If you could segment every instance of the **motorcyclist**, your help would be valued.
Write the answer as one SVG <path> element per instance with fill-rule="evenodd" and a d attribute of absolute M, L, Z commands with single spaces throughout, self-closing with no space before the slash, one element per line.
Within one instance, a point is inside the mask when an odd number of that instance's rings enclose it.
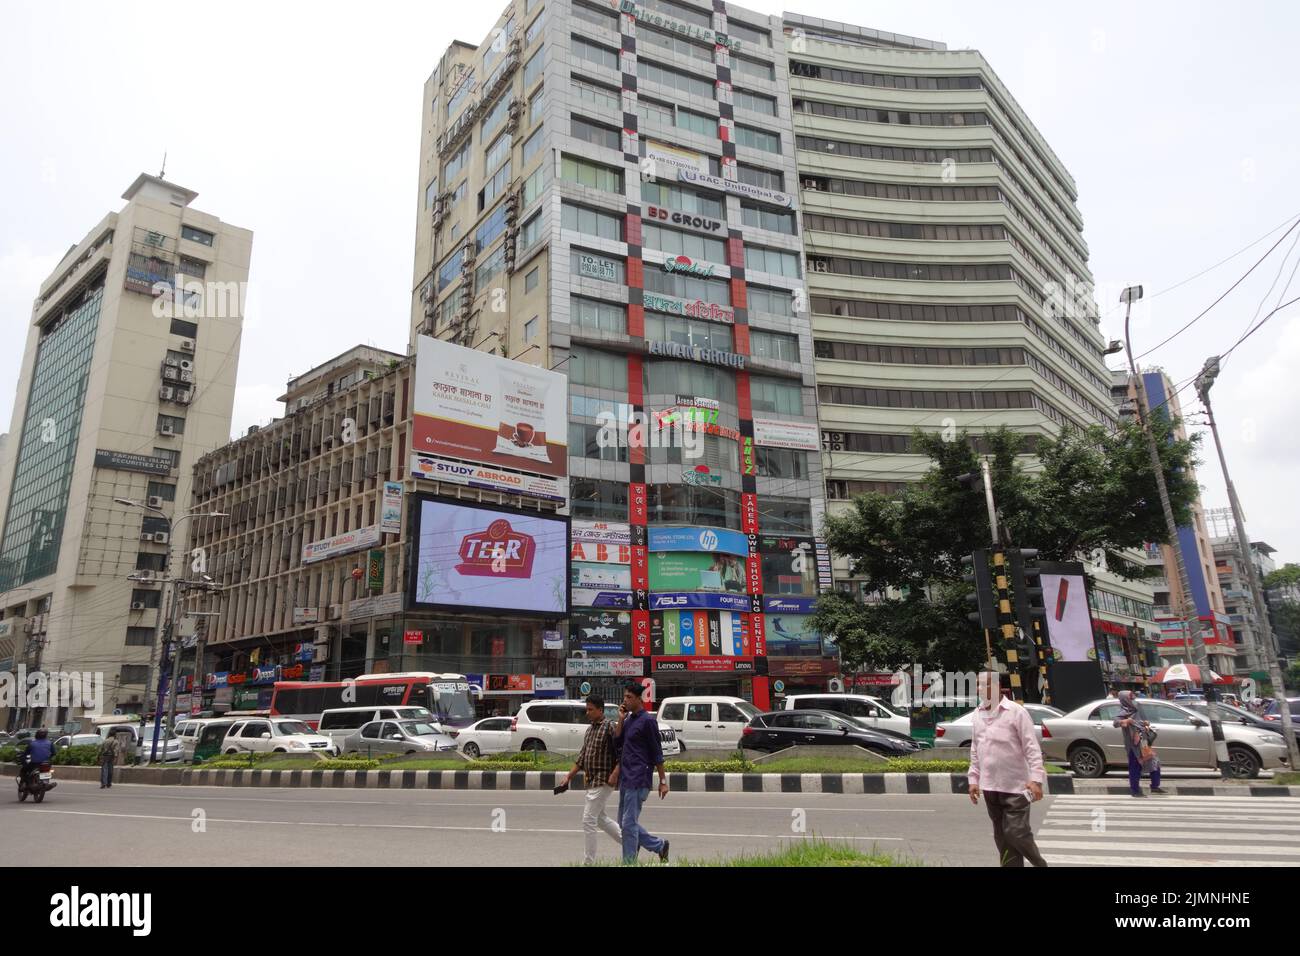
<path fill-rule="evenodd" d="M 34 738 L 23 753 L 22 776 L 28 778 L 37 771 L 42 764 L 50 762 L 54 753 L 53 743 L 48 739 L 48 729 L 41 728 L 36 731 Z"/>

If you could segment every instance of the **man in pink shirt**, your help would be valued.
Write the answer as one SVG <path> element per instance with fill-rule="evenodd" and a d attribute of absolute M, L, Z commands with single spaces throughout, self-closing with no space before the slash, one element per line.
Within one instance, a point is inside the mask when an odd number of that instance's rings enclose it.
<path fill-rule="evenodd" d="M 998 673 L 982 672 L 976 678 L 980 703 L 972 718 L 973 726 L 968 777 L 969 793 L 972 803 L 977 803 L 982 792 L 994 830 L 994 838 L 1003 866 L 1022 867 L 1026 858 L 1035 866 L 1047 866 L 1034 841 L 1030 817 L 1031 802 L 1041 800 L 1046 779 L 1041 750 L 1032 719 L 1023 706 L 1001 696 Z"/>

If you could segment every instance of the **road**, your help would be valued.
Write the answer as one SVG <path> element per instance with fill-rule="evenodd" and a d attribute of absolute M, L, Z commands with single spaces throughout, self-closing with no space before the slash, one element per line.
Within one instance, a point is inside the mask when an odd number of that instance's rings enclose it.
<path fill-rule="evenodd" d="M 537 792 L 291 789 L 117 785 L 105 792 L 93 783 L 64 781 L 39 805 L 17 803 L 11 792 L 0 799 L 0 822 L 6 860 L 32 860 L 51 865 L 120 866 L 125 860 L 138 865 L 243 865 L 263 859 L 286 865 L 566 865 L 581 861 L 581 794 Z M 843 795 L 675 793 L 662 802 L 652 796 L 642 820 L 650 830 L 671 840 L 673 855 L 702 860 L 770 850 L 807 834 L 843 840 L 865 850 L 875 848 L 931 865 L 987 866 L 997 862 L 987 815 L 963 796 L 942 794 L 857 797 Z M 1040 846 L 1052 865 L 1117 865 L 1156 863 L 1199 866 L 1217 862 L 1232 865 L 1300 864 L 1300 798 L 1095 797 L 1047 796 L 1032 812 Z M 617 846 L 602 834 L 600 855 L 614 861 Z"/>

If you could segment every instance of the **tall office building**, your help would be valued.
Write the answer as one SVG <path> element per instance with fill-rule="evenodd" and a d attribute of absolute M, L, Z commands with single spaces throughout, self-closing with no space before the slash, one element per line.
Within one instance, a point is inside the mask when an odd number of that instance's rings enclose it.
<path fill-rule="evenodd" d="M 430 336 L 568 373 L 568 503 L 574 526 L 569 652 L 586 652 L 594 661 L 577 668 L 600 684 L 634 660 L 662 696 L 678 690 L 737 692 L 764 706 L 774 690 L 824 686 L 837 664 L 805 624 L 812 600 L 830 571 L 812 536 L 824 507 L 809 319 L 803 294 L 803 261 L 785 38 L 781 20 L 721 2 L 516 0 L 480 44 L 453 43 L 425 85 L 411 338 Z M 685 448 L 683 422 L 701 441 Z"/>
<path fill-rule="evenodd" d="M 106 684 L 105 709 L 138 707 L 142 703 L 158 617 L 170 524 L 188 509 L 191 466 L 200 453 L 228 441 L 252 234 L 192 207 L 195 191 L 143 174 L 124 192 L 125 207 L 104 217 L 72 248 L 40 287 L 28 324 L 12 424 L 0 467 L 0 625 L 0 671 L 25 665 L 29 670 L 103 672 Z M 53 707 L 47 713 L 10 713 L 0 719 L 57 725 L 77 714 Z M 140 509 L 116 503 L 116 498 L 140 502 Z"/>
<path fill-rule="evenodd" d="M 1249 541 L 1249 555 L 1242 554 L 1230 508 L 1207 509 L 1205 515 L 1210 529 L 1215 568 L 1233 643 L 1237 650 L 1235 662 L 1237 676 L 1255 679 L 1260 685 L 1268 680 L 1267 669 L 1270 656 L 1277 653 L 1276 640 L 1267 647 L 1251 589 L 1248 562 L 1252 563 L 1261 586 L 1265 577 L 1275 569 L 1274 548 L 1262 541 Z"/>

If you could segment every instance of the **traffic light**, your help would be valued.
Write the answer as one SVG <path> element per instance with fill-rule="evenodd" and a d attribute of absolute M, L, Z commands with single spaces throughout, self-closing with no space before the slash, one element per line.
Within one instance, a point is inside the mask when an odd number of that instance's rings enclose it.
<path fill-rule="evenodd" d="M 1039 572 L 1035 564 L 1039 552 L 1035 549 L 1010 549 L 1008 555 L 1010 560 L 1014 607 L 1017 621 L 1025 638 L 1032 643 L 1033 627 L 1034 620 L 1046 621 L 1046 614 Z"/>
<path fill-rule="evenodd" d="M 974 587 L 974 593 L 966 595 L 966 601 L 978 609 L 968 614 L 968 619 L 986 629 L 996 629 L 999 625 L 992 578 L 990 570 L 988 549 L 980 549 L 961 559 L 964 568 L 969 568 L 969 572 L 963 576 L 963 580 Z"/>

